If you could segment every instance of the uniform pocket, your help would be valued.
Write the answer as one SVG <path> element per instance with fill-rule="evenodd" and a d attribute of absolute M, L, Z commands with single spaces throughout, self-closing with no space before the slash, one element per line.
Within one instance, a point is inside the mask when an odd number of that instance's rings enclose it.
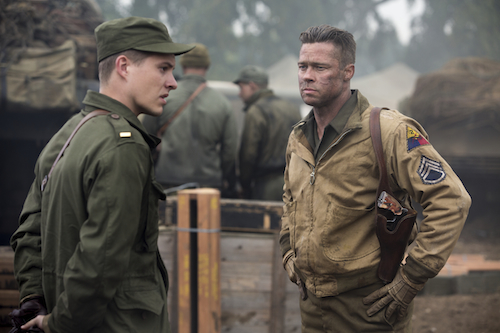
<path fill-rule="evenodd" d="M 321 234 L 321 244 L 324 254 L 329 260 L 336 261 L 353 261 L 367 256 L 373 253 L 379 249 L 379 243 L 375 233 L 375 228 L 373 210 L 357 210 L 335 205 L 330 203 L 323 226 Z"/>
<path fill-rule="evenodd" d="M 130 310 L 139 312 L 146 311 L 153 313 L 159 316 L 161 314 L 164 304 L 164 302 L 160 294 L 160 290 L 150 290 L 146 291 L 119 291 L 115 296 L 115 300 L 117 308 L 124 310 Z"/>
<path fill-rule="evenodd" d="M 166 309 L 163 309 L 166 305 L 160 294 L 160 289 L 155 290 L 131 291 L 119 290 L 115 296 L 114 301 L 114 306 L 109 307 L 108 311 L 112 313 L 101 329 L 102 332 L 114 331 L 127 332 L 161 332 L 165 321 Z"/>

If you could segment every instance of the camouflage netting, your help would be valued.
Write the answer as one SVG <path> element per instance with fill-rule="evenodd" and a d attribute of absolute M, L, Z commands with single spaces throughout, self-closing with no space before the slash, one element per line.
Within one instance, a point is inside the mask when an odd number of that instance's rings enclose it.
<path fill-rule="evenodd" d="M 464 122 L 479 127 L 489 124 L 500 126 L 500 63 L 486 58 L 457 58 L 447 63 L 442 69 L 419 77 L 413 94 L 408 101 L 408 114 L 416 119 L 425 126 L 458 125 Z"/>
<path fill-rule="evenodd" d="M 54 48 L 61 45 L 69 39 L 73 40 L 77 47 L 77 77 L 87 79 L 97 79 L 97 66 L 95 41 L 93 33 L 95 27 L 104 21 L 99 8 L 94 0 L 0 0 L 0 63 L 5 66 L 17 61 L 24 47 Z"/>

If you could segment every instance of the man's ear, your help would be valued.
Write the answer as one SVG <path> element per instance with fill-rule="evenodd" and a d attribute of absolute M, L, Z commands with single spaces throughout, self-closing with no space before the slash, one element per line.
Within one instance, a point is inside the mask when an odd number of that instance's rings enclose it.
<path fill-rule="evenodd" d="M 355 72 L 355 68 L 354 64 L 348 64 L 344 69 L 344 81 L 348 81 L 351 80 Z"/>
<path fill-rule="evenodd" d="M 250 81 L 248 83 L 251 88 L 252 92 L 254 93 L 258 91 L 259 89 L 260 91 L 260 87 L 255 83 L 256 82 Z"/>
<path fill-rule="evenodd" d="M 129 65 L 130 65 L 130 61 L 125 55 L 121 55 L 116 58 L 115 63 L 115 69 L 118 75 L 123 78 L 125 79 L 128 75 Z"/>

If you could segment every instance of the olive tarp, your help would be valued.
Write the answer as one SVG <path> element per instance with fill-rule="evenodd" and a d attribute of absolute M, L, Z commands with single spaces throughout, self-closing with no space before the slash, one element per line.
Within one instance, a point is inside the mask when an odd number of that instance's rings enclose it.
<path fill-rule="evenodd" d="M 423 125 L 429 134 L 431 142 L 453 167 L 466 173 L 500 176 L 500 150 L 497 145 L 500 140 L 500 62 L 484 58 L 456 58 L 445 64 L 442 69 L 420 76 L 416 84 L 414 93 L 406 102 L 405 113 L 413 117 Z"/>
<path fill-rule="evenodd" d="M 97 80 L 97 70 L 96 47 L 93 31 L 96 26 L 104 21 L 98 5 L 92 0 L 0 0 L 0 111 L 14 112 L 68 110 L 79 108 L 75 85 L 76 80 Z"/>
<path fill-rule="evenodd" d="M 409 115 L 416 118 L 425 126 L 457 126 L 462 124 L 468 128 L 487 126 L 495 126 L 500 132 L 500 62 L 484 58 L 456 58 L 445 64 L 442 69 L 419 77 L 416 84 L 414 92 L 409 101 Z"/>

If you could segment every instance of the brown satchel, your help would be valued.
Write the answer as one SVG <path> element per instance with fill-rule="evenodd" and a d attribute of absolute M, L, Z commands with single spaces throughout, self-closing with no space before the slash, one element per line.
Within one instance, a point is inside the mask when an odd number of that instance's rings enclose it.
<path fill-rule="evenodd" d="M 380 243 L 381 253 L 381 257 L 377 273 L 379 278 L 385 283 L 389 283 L 393 280 L 402 261 L 412 232 L 413 226 L 416 221 L 417 212 L 411 208 L 406 207 L 394 197 L 389 185 L 385 160 L 382 146 L 380 124 L 380 116 L 381 108 L 377 107 L 372 109 L 370 116 L 370 129 L 372 141 L 379 167 L 380 172 L 379 185 L 377 190 L 376 205 L 376 234 Z"/>

